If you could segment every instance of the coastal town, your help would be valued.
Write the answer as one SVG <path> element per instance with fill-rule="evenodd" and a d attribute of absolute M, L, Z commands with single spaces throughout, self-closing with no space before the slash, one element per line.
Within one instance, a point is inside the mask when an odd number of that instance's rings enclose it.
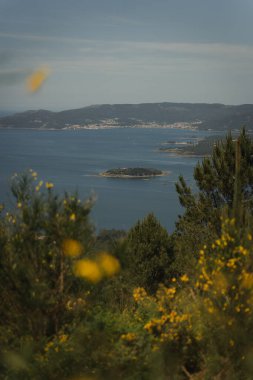
<path fill-rule="evenodd" d="M 202 122 L 201 121 L 189 122 L 179 122 L 168 124 L 153 122 L 145 122 L 145 123 L 140 121 L 133 124 L 124 125 L 120 124 L 114 119 L 105 119 L 98 123 L 92 123 L 80 125 L 81 124 L 65 124 L 64 130 L 71 130 L 90 129 L 92 130 L 97 129 L 101 129 L 124 128 L 144 128 L 146 129 L 151 128 L 174 129 L 193 130 L 197 130 L 199 126 Z"/>

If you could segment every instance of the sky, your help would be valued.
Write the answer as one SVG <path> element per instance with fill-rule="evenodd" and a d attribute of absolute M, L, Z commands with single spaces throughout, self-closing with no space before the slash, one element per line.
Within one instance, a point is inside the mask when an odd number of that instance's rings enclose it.
<path fill-rule="evenodd" d="M 47 109 L 55 111 L 82 107 L 95 104 L 162 102 L 199 102 L 233 104 L 253 103 L 253 0 L 4 0 L 0 0 L 0 110 L 15 111 L 31 109 Z M 47 67 L 50 71 L 50 75 L 38 92 L 32 94 L 28 92 L 25 85 L 27 76 L 40 67 Z"/>

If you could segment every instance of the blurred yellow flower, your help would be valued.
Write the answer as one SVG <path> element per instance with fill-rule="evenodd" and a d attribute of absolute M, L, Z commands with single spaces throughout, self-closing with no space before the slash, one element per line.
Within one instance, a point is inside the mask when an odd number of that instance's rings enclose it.
<path fill-rule="evenodd" d="M 243 273 L 242 277 L 241 286 L 248 289 L 253 288 L 253 274 L 251 273 L 246 272 L 244 273 Z"/>
<path fill-rule="evenodd" d="M 74 269 L 76 275 L 84 278 L 88 281 L 92 283 L 97 283 L 102 280 L 103 275 L 97 263 L 89 259 L 83 259 L 76 262 Z"/>
<path fill-rule="evenodd" d="M 120 266 L 119 262 L 116 258 L 109 254 L 105 252 L 103 252 L 98 255 L 98 263 L 100 267 L 106 276 L 110 277 L 114 275 L 119 272 L 120 268 Z"/>
<path fill-rule="evenodd" d="M 76 221 L 76 216 L 73 212 L 70 216 L 70 220 L 72 221 Z"/>
<path fill-rule="evenodd" d="M 73 257 L 77 257 L 80 256 L 83 250 L 83 247 L 81 243 L 76 240 L 72 239 L 65 239 L 62 246 L 64 254 L 67 256 Z"/>
<path fill-rule="evenodd" d="M 37 174 L 38 175 L 35 171 L 32 171 L 31 174 L 33 178 L 37 178 Z"/>
<path fill-rule="evenodd" d="M 43 181 L 41 181 L 43 180 L 39 181 L 38 185 L 34 188 L 36 189 L 34 190 L 39 191 L 42 185 L 43 185 Z"/>
<path fill-rule="evenodd" d="M 50 72 L 48 68 L 44 67 L 45 68 L 42 67 L 32 73 L 31 75 L 27 77 L 26 84 L 27 90 L 32 93 L 33 93 L 39 90 L 42 85 L 47 78 Z"/>
<path fill-rule="evenodd" d="M 180 277 L 180 278 L 182 282 L 189 282 L 189 277 L 185 274 Z"/>
<path fill-rule="evenodd" d="M 63 334 L 59 336 L 59 342 L 60 344 L 64 344 L 68 339 L 68 335 L 64 334 Z"/>
<path fill-rule="evenodd" d="M 226 277 L 221 273 L 215 273 L 213 276 L 213 283 L 214 287 L 218 292 L 225 293 L 229 285 L 229 284 Z"/>
<path fill-rule="evenodd" d="M 46 182 L 45 187 L 48 189 L 50 189 L 54 187 L 54 184 L 50 182 Z"/>
<path fill-rule="evenodd" d="M 144 288 L 138 287 L 133 290 L 133 297 L 136 302 L 143 301 L 147 296 L 147 294 Z"/>
<path fill-rule="evenodd" d="M 130 332 L 126 334 L 122 334 L 121 337 L 121 339 L 129 342 L 136 340 L 137 337 L 135 333 L 130 333 Z"/>

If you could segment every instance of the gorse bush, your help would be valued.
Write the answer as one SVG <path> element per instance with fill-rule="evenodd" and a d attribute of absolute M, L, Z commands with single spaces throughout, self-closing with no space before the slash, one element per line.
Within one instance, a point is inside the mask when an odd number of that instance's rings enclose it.
<path fill-rule="evenodd" d="M 198 164 L 194 174 L 199 190 L 195 195 L 181 177 L 176 188 L 185 212 L 178 221 L 174 233 L 169 235 L 152 213 L 140 221 L 126 233 L 119 231 L 105 231 L 97 236 L 88 216 L 94 200 L 79 200 L 77 194 L 56 195 L 53 183 L 40 181 L 34 171 L 13 178 L 11 189 L 14 199 L 14 206 L 8 212 L 2 205 L 0 220 L 0 288 L 1 295 L 0 312 L 0 378 L 7 380 L 100 380 L 116 378 L 130 380 L 172 380 L 199 379 L 249 380 L 253 378 L 253 280 L 252 151 L 253 143 L 243 129 L 236 142 L 229 134 L 226 141 L 215 145 L 212 156 Z"/>
<path fill-rule="evenodd" d="M 191 373 L 191 378 L 212 379 L 216 378 L 233 379 L 249 379 L 253 377 L 252 356 L 253 342 L 252 338 L 253 318 L 252 300 L 253 294 L 253 275 L 252 271 L 253 259 L 253 250 L 252 235 L 246 231 L 243 236 L 235 227 L 235 219 L 225 219 L 222 224 L 222 232 L 220 237 L 209 246 L 205 246 L 199 252 L 195 275 L 190 278 L 186 275 L 172 279 L 169 287 L 161 285 L 155 296 L 149 296 L 143 288 L 135 289 L 134 296 L 138 306 L 135 313 L 138 323 L 142 318 L 143 326 L 142 335 L 146 335 L 147 340 L 152 342 L 152 349 L 162 351 L 166 354 L 163 359 L 166 365 L 173 356 L 174 360 L 174 374 L 180 377 L 180 373 Z M 168 376 L 172 367 L 167 366 Z"/>

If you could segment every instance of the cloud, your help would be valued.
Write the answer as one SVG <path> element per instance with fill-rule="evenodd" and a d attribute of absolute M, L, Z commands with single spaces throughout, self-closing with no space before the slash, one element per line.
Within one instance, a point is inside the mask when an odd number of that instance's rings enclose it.
<path fill-rule="evenodd" d="M 51 36 L 44 35 L 26 34 L 6 33 L 0 32 L 0 37 L 4 38 L 20 40 L 28 40 L 38 42 L 49 42 L 53 43 L 55 42 L 68 43 L 72 44 L 73 43 L 88 43 L 92 42 L 92 40 L 80 38 L 71 37 Z"/>
<path fill-rule="evenodd" d="M 93 40 L 82 38 L 26 34 L 0 33 L 0 38 L 6 38 L 15 40 L 17 48 L 13 45 L 12 50 L 20 56 L 12 66 L 13 70 L 8 72 L 0 72 L 0 85 L 9 85 L 17 83 L 23 80 L 24 76 L 20 69 L 20 65 L 26 68 L 31 66 L 35 67 L 45 63 L 56 73 L 64 73 L 69 76 L 76 73 L 93 75 L 100 74 L 139 76 L 155 75 L 160 72 L 166 75 L 171 72 L 191 72 L 193 76 L 197 73 L 229 72 L 251 74 L 253 70 L 253 46 L 249 45 L 218 43 L 172 42 L 100 40 Z M 49 42 L 42 45 L 38 43 L 22 46 L 21 40 L 29 42 Z M 0 54 L 0 64 L 6 62 L 7 56 Z"/>
<path fill-rule="evenodd" d="M 11 53 L 7 50 L 2 50 L 4 51 L 0 51 L 0 66 L 3 66 L 9 64 L 9 63 L 13 58 L 13 54 Z"/>
<path fill-rule="evenodd" d="M 29 72 L 29 70 L 19 69 L 17 70 L 0 70 L 0 84 L 1 88 L 3 86 L 17 85 L 16 84 L 24 82 L 25 79 Z"/>
<path fill-rule="evenodd" d="M 219 43 L 177 42 L 142 41 L 102 40 L 95 40 L 83 38 L 73 37 L 52 36 L 46 35 L 25 34 L 7 33 L 0 32 L 0 37 L 4 38 L 20 40 L 27 40 L 40 42 L 74 44 L 79 45 L 79 50 L 86 52 L 106 52 L 155 52 L 188 54 L 203 55 L 229 55 L 236 56 L 240 55 L 253 57 L 253 45 Z"/>
<path fill-rule="evenodd" d="M 122 41 L 112 41 L 108 42 L 100 41 L 92 41 L 93 46 L 89 46 L 90 52 L 93 51 L 121 53 L 123 52 L 127 53 L 131 52 L 136 53 L 136 52 L 143 53 L 166 53 L 190 55 L 228 56 L 226 55 L 237 57 L 248 56 L 253 58 L 253 46 L 249 45 L 230 44 L 218 43 L 194 43 L 182 42 L 178 43 L 172 42 L 144 42 Z M 80 48 L 81 51 L 87 49 L 87 47 L 81 48 Z"/>

